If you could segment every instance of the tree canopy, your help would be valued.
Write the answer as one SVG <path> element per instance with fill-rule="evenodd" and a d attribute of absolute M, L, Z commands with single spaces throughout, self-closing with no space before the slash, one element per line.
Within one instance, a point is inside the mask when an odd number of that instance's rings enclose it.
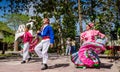
<path fill-rule="evenodd" d="M 11 23 L 15 26 L 18 24 L 15 22 L 21 23 L 25 23 L 31 16 L 34 20 L 35 18 L 37 22 L 36 28 L 39 29 L 42 24 L 42 18 L 47 17 L 52 18 L 56 21 L 50 25 L 52 25 L 55 32 L 56 41 L 58 40 L 60 44 L 63 44 L 65 39 L 68 37 L 74 38 L 76 36 L 77 32 L 77 24 L 79 20 L 78 18 L 80 13 L 81 15 L 80 21 L 81 25 L 83 23 L 87 24 L 89 22 L 94 22 L 95 24 L 95 28 L 108 35 L 110 35 L 111 31 L 117 32 L 120 36 L 120 16 L 120 0 L 6 0 L 8 3 L 8 4 L 4 6 L 0 6 L 0 9 L 5 12 L 4 13 L 1 17 L 3 17 L 6 15 L 11 15 L 7 17 L 8 21 L 9 22 L 13 22 Z M 78 10 L 78 5 L 81 9 L 81 11 Z M 80 3 L 81 5 L 78 4 L 78 1 L 80 1 Z M 32 13 L 32 15 L 29 15 L 29 13 Z M 32 12 L 31 10 L 32 8 Z"/>
<path fill-rule="evenodd" d="M 1 22 L 0 23 L 0 27 L 1 25 L 0 30 L 1 31 L 6 32 L 12 34 L 14 34 L 14 31 L 9 28 L 5 23 Z"/>

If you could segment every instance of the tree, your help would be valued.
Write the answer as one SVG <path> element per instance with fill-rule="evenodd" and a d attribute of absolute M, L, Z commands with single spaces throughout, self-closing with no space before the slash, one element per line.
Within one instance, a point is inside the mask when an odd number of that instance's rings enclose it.
<path fill-rule="evenodd" d="M 8 32 L 9 33 L 14 34 L 14 31 L 9 28 L 5 23 L 1 22 L 0 23 L 0 27 L 1 25 L 0 31 Z"/>
<path fill-rule="evenodd" d="M 86 22 L 87 24 L 87 21 L 90 21 L 95 23 L 96 29 L 98 29 L 102 32 L 106 34 L 109 34 L 111 29 L 113 25 L 115 25 L 115 29 L 116 27 L 117 29 L 118 25 L 117 23 L 120 21 L 117 21 L 118 11 L 116 8 L 117 8 L 116 5 L 116 3 L 119 3 L 115 0 L 86 0 L 88 1 L 81 0 L 82 6 L 82 13 L 83 17 L 82 17 Z"/>
<path fill-rule="evenodd" d="M 2 17 L 6 19 L 5 22 L 6 25 L 7 23 L 7 27 L 8 26 L 13 30 L 16 32 L 18 28 L 19 25 L 22 24 L 26 24 L 28 22 L 29 18 L 28 16 L 23 14 L 20 14 L 16 13 L 18 14 L 12 13 L 14 14 L 7 14 L 4 16 Z M 18 42 L 14 41 L 15 46 L 14 44 L 14 50 L 17 50 L 18 49 L 17 44 L 17 43 Z M 3 40 L 7 41 L 7 40 L 9 37 L 10 36 L 4 38 L 6 39 Z M 9 46 L 9 42 L 5 42 L 8 44 Z M 15 33 L 14 34 L 15 36 Z M 14 37 L 14 39 L 15 39 L 15 38 Z"/>
<path fill-rule="evenodd" d="M 83 31 L 82 26 L 82 14 L 80 13 L 82 13 L 81 9 L 81 5 L 80 0 L 78 0 L 78 11 L 79 19 L 80 29 L 80 33 L 84 32 Z M 80 40 L 80 42 L 81 42 L 81 41 Z M 81 46 L 81 43 L 80 44 Z"/>
<path fill-rule="evenodd" d="M 117 27 L 116 25 L 117 29 L 117 33 L 120 39 L 120 21 L 119 23 L 120 15 L 120 0 L 117 0 L 116 3 L 117 16 L 117 22 L 116 20 Z"/>
<path fill-rule="evenodd" d="M 64 37 L 66 37 L 65 35 L 63 38 L 63 34 L 64 36 L 66 32 L 64 31 L 66 27 L 67 27 L 69 23 L 71 22 L 72 25 L 72 22 L 74 27 L 75 25 L 74 19 L 69 19 L 71 18 L 67 19 L 65 19 L 69 17 L 76 18 L 71 16 L 74 16 L 74 12 L 71 11 L 73 10 L 74 11 L 72 7 L 73 6 L 75 2 L 64 0 L 59 0 L 61 1 L 57 0 L 53 1 L 55 0 L 47 0 L 49 1 L 40 0 L 42 1 L 36 4 L 34 5 L 36 6 L 34 6 L 36 10 L 35 11 L 37 14 L 40 13 L 44 14 L 43 15 L 43 17 L 54 17 L 56 21 L 55 20 L 55 24 L 56 24 L 58 28 L 57 27 L 58 32 L 55 32 L 59 34 L 56 34 L 60 37 L 58 39 L 60 42 L 61 48 L 64 49 L 64 44 L 63 46 L 64 42 Z M 72 36 L 72 37 L 75 36 L 74 34 L 76 33 L 74 32 L 73 31 L 73 35 L 74 36 L 70 35 L 69 34 L 72 32 L 67 32 L 68 36 Z M 69 31 L 71 28 L 71 31 L 73 30 L 74 31 L 73 29 L 75 29 L 75 27 L 73 28 L 69 26 Z M 65 20 L 68 20 L 69 22 L 65 22 Z"/>
<path fill-rule="evenodd" d="M 27 15 L 21 14 L 17 14 L 13 13 L 15 14 L 7 14 L 4 16 L 3 17 L 5 20 L 6 18 L 5 22 L 10 28 L 16 31 L 19 25 L 22 24 L 26 24 L 28 22 L 29 18 Z"/>
<path fill-rule="evenodd" d="M 78 10 L 79 20 L 80 28 L 80 32 L 81 34 L 83 30 L 82 27 L 82 16 L 81 12 L 82 14 L 81 9 L 81 5 L 80 0 L 78 0 Z"/>
<path fill-rule="evenodd" d="M 64 0 L 39 0 L 41 1 L 37 0 L 38 1 L 32 0 L 20 1 L 16 0 L 18 1 L 14 0 L 10 0 L 9 2 L 8 0 L 10 8 L 9 13 L 10 14 L 14 14 L 12 13 L 18 14 L 22 12 L 20 11 L 26 11 L 27 16 L 29 14 L 27 14 L 29 11 L 31 6 L 32 7 L 34 8 L 34 13 L 35 17 L 33 18 L 37 17 L 38 18 L 37 16 L 40 16 L 41 13 L 43 16 L 44 17 L 50 17 L 50 18 L 54 17 L 55 19 L 55 24 L 59 25 L 56 27 L 58 27 L 57 31 L 58 29 L 58 33 L 60 37 L 57 39 L 61 39 L 59 40 L 61 45 L 65 44 L 64 43 L 64 38 L 67 38 L 67 36 L 69 36 L 74 37 L 75 35 L 75 30 L 76 20 L 79 21 L 75 18 L 77 18 L 75 14 L 76 14 L 75 9 L 73 6 L 75 5 L 75 1 L 73 0 L 74 1 L 70 0 L 72 1 Z M 4 10 L 7 10 L 6 7 L 0 7 Z M 69 35 L 64 34 L 65 33 L 63 32 L 67 33 Z M 68 20 L 68 22 L 66 21 L 64 20 Z M 69 26 L 69 24 L 71 25 L 73 26 Z M 66 27 L 69 29 L 65 29 Z M 67 31 L 65 32 L 64 30 L 65 30 Z M 63 35 L 64 35 L 66 36 L 64 37 Z M 61 46 L 62 48 L 64 47 L 62 46 Z M 57 34 L 56 31 L 55 33 Z M 39 25 L 41 25 L 40 23 Z M 70 17 L 72 18 L 69 18 Z M 66 19 L 67 18 L 69 19 Z"/>
<path fill-rule="evenodd" d="M 43 19 L 39 16 L 31 16 L 31 19 L 35 20 L 34 24 L 36 29 L 34 30 L 36 31 L 40 29 L 43 23 L 42 21 Z"/>
<path fill-rule="evenodd" d="M 56 37 L 58 34 L 59 38 L 59 43 L 62 45 L 64 43 L 64 39 L 70 36 L 70 37 L 74 37 L 76 33 L 75 31 L 76 27 L 75 28 L 76 22 L 80 21 L 80 25 L 82 25 L 82 22 L 85 21 L 85 23 L 91 22 L 90 21 L 95 23 L 95 27 L 101 31 L 106 34 L 110 34 L 111 26 L 115 26 L 114 29 L 115 30 L 117 31 L 120 25 L 120 21 L 119 20 L 120 16 L 119 11 L 120 13 L 120 3 L 119 5 L 120 0 L 76 0 L 78 1 L 72 0 L 68 1 L 68 0 L 34 0 L 28 0 L 22 1 L 14 0 L 10 0 L 8 4 L 9 4 L 10 8 L 8 12 L 10 13 L 8 14 L 13 14 L 13 13 L 17 14 L 21 14 L 21 11 L 26 11 L 25 15 L 26 14 L 29 15 L 28 13 L 31 7 L 33 7 L 34 13 L 34 19 L 40 18 L 38 20 L 39 26 L 36 26 L 38 30 L 39 28 L 39 27 L 42 23 L 42 17 L 47 17 L 54 18 L 55 20 L 55 24 L 54 22 L 53 28 L 55 26 L 58 28 L 55 28 L 57 32 L 55 32 Z M 0 8 L 2 9 L 0 10 L 4 10 L 7 11 L 6 6 L 4 6 Z M 82 33 L 82 26 L 80 26 L 80 30 Z M 73 6 L 76 5 L 77 7 Z M 6 15 L 7 12 L 5 12 Z M 78 19 L 79 17 L 79 21 Z M 62 47 L 63 49 L 63 46 Z"/>
<path fill-rule="evenodd" d="M 5 54 L 5 44 L 8 43 L 7 45 L 9 46 L 9 45 L 13 44 L 14 40 L 14 31 L 13 31 L 4 23 L 0 22 L 0 27 L 1 25 L 0 32 L 2 32 L 4 34 L 4 38 L 0 41 L 3 42 L 2 54 Z"/>
<path fill-rule="evenodd" d="M 2 41 L 4 43 L 3 46 L 4 47 L 6 46 L 4 46 L 6 43 L 7 47 L 6 45 L 7 49 L 13 47 L 14 39 L 14 35 L 5 35 L 5 36 Z M 6 53 L 5 52 L 5 48 L 3 48 L 3 50 L 2 54 Z"/>

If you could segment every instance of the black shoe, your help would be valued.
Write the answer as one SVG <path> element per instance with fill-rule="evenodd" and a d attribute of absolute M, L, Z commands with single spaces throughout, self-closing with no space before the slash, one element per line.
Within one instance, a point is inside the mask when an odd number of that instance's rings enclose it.
<path fill-rule="evenodd" d="M 28 63 L 31 59 L 32 58 L 28 58 Z"/>
<path fill-rule="evenodd" d="M 43 65 L 43 63 L 40 64 Z"/>
<path fill-rule="evenodd" d="M 21 64 L 27 63 L 26 62 L 26 61 L 22 61 Z"/>
<path fill-rule="evenodd" d="M 41 70 L 49 69 L 48 68 L 47 64 L 43 64 L 43 68 L 42 66 Z"/>

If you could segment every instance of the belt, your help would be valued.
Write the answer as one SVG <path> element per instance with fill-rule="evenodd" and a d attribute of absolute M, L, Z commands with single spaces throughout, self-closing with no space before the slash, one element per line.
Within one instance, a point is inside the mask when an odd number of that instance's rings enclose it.
<path fill-rule="evenodd" d="M 49 36 L 45 36 L 41 38 L 44 40 L 45 39 L 50 39 L 50 37 Z"/>

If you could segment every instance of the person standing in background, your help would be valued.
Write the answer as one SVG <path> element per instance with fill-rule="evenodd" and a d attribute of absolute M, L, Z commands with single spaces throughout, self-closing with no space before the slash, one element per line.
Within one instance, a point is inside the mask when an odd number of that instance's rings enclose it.
<path fill-rule="evenodd" d="M 66 45 L 66 55 L 70 55 L 71 49 L 71 38 L 67 38 Z"/>
<path fill-rule="evenodd" d="M 73 38 L 71 44 L 72 44 L 71 49 L 71 53 L 73 53 L 77 52 L 76 47 L 76 42 Z"/>

